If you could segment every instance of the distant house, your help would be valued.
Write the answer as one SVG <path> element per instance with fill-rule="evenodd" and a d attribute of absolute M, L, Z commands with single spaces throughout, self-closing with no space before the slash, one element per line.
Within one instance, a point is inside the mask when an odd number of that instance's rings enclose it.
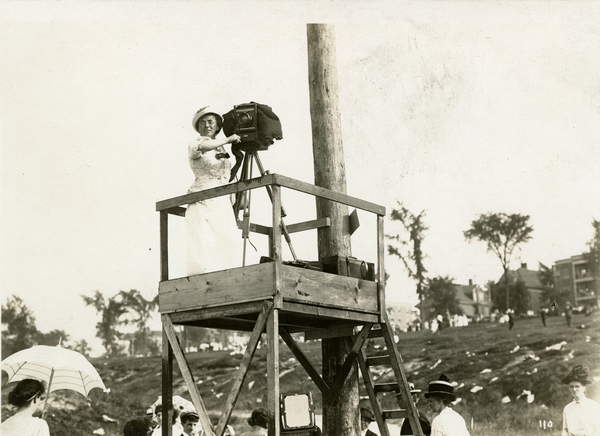
<path fill-rule="evenodd" d="M 543 305 L 543 297 L 544 293 L 547 288 L 542 285 L 537 271 L 528 269 L 527 267 L 527 263 L 521 263 L 520 268 L 516 270 L 508 270 L 508 280 L 510 284 L 513 284 L 520 280 L 524 283 L 526 289 L 529 294 L 529 309 L 538 312 Z M 504 275 L 503 273 L 497 283 L 499 285 L 503 284 L 505 279 Z"/>
<path fill-rule="evenodd" d="M 486 317 L 490 315 L 491 303 L 489 292 L 478 285 L 474 285 L 472 280 L 470 278 L 468 285 L 457 284 L 453 284 L 460 307 L 464 314 L 472 318 L 482 317 Z"/>
<path fill-rule="evenodd" d="M 586 256 L 582 254 L 556 261 L 553 268 L 553 273 L 556 289 L 563 292 L 569 296 L 569 300 L 576 306 L 585 304 L 598 305 L 600 297 L 600 277 L 594 276 L 593 269 L 590 264 L 590 259 Z"/>
<path fill-rule="evenodd" d="M 487 317 L 490 315 L 491 301 L 488 291 L 477 285 L 476 286 L 470 278 L 467 285 L 453 283 L 452 285 L 456 292 L 456 297 L 463 314 L 471 318 L 475 319 L 479 317 Z M 437 314 L 426 299 L 423 302 L 417 305 L 421 312 L 424 320 L 432 320 Z"/>

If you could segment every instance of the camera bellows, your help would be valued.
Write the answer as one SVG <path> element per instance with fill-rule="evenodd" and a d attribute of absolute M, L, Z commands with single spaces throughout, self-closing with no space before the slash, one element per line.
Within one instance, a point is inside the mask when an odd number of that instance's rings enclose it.
<path fill-rule="evenodd" d="M 223 130 L 226 136 L 236 134 L 240 136 L 241 142 L 232 145 L 232 153 L 236 158 L 236 162 L 231 171 L 230 181 L 233 180 L 242 163 L 243 157 L 243 152 L 253 153 L 257 151 L 267 150 L 270 145 L 276 140 L 282 139 L 282 133 L 281 122 L 270 106 L 253 102 L 233 106 L 232 110 L 223 115 Z"/>

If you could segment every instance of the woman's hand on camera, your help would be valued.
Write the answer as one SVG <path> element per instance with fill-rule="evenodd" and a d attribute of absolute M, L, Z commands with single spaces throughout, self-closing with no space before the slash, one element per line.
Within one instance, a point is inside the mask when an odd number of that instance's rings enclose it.
<path fill-rule="evenodd" d="M 227 137 L 228 144 L 229 143 L 237 143 L 241 141 L 241 137 L 240 136 L 236 134 L 233 134 Z"/>

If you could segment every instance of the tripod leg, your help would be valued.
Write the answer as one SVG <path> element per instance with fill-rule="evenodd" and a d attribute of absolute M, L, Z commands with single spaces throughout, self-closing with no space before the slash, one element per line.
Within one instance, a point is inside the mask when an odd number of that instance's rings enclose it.
<path fill-rule="evenodd" d="M 293 258 L 296 262 L 298 259 L 292 244 L 291 238 L 288 231 L 283 219 L 286 215 L 283 207 L 281 207 L 281 212 L 282 222 L 281 220 L 282 233 L 287 243 Z M 261 176 L 267 174 L 258 155 L 258 151 L 252 154 L 252 155 L 256 161 Z M 271 202 L 273 202 L 273 198 L 272 193 L 270 186 L 266 186 Z"/>
<path fill-rule="evenodd" d="M 239 212 L 242 207 L 243 200 L 246 195 L 246 191 L 244 192 L 236 193 L 234 206 L 233 206 L 236 222 L 239 222 Z M 240 177 L 240 181 L 248 179 L 248 162 L 251 158 L 247 152 L 244 156 Z M 245 204 L 244 207 L 245 209 Z"/>
<path fill-rule="evenodd" d="M 249 236 L 250 218 L 251 192 L 253 191 L 245 191 L 246 196 L 245 200 L 243 216 L 242 232 L 243 242 L 243 251 L 242 266 L 245 266 L 246 262 L 246 258 L 247 244 Z M 250 155 L 249 164 L 245 161 L 246 167 L 245 180 L 252 178 L 253 166 L 253 161 Z"/>

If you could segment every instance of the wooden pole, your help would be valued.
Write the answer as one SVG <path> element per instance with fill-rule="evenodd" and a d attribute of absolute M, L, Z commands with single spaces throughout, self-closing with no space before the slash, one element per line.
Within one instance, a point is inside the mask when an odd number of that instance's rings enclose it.
<path fill-rule="evenodd" d="M 280 398 L 279 369 L 279 321 L 278 316 L 279 310 L 274 307 L 269 314 L 267 322 L 267 342 L 268 346 L 267 363 L 267 399 L 269 419 L 268 428 L 268 436 L 280 436 L 280 408 L 279 404 Z"/>
<path fill-rule="evenodd" d="M 335 37 L 333 25 L 323 24 L 307 24 L 307 30 L 309 82 L 315 185 L 346 193 L 346 185 L 340 115 L 338 107 L 338 87 L 335 48 Z M 338 392 L 333 392 L 323 398 L 323 434 L 327 436 L 356 436 L 360 434 L 360 426 L 358 409 L 359 397 L 357 371 L 352 371 L 352 375 Z M 318 242 L 319 258 L 335 255 L 347 256 L 351 254 L 350 236 L 348 232 L 348 207 L 328 200 L 316 199 L 317 218 L 330 217 L 331 226 L 318 229 Z M 343 364 L 350 351 L 346 341 L 342 338 L 322 339 L 323 378 L 329 386 L 334 386 L 336 376 L 342 369 Z"/>

